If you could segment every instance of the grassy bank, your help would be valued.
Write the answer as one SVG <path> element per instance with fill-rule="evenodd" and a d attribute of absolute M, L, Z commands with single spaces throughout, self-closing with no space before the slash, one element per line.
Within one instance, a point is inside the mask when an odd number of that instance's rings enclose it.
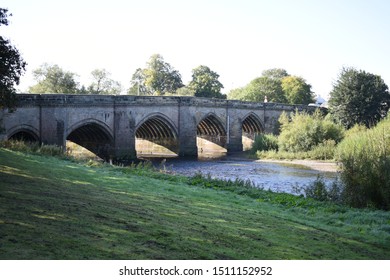
<path fill-rule="evenodd" d="M 357 210 L 285 194 L 276 194 L 251 188 L 247 186 L 208 180 L 199 177 L 187 178 L 155 173 L 142 169 L 121 168 L 103 165 L 95 167 L 51 157 L 27 154 L 0 149 L 0 259 L 7 259 L 390 259 L 390 213 L 382 211 Z"/>

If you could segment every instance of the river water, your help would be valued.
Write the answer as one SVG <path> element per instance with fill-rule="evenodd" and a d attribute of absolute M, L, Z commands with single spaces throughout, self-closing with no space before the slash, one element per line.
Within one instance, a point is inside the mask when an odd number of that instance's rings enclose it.
<path fill-rule="evenodd" d="M 297 186 L 302 188 L 308 185 L 317 179 L 320 174 L 328 185 L 337 177 L 337 172 L 327 172 L 315 170 L 303 165 L 283 163 L 263 162 L 226 157 L 222 159 L 187 159 L 173 158 L 164 160 L 164 163 L 160 164 L 160 168 L 164 168 L 170 172 L 187 176 L 191 176 L 200 173 L 206 176 L 209 175 L 214 178 L 235 180 L 237 178 L 252 181 L 253 184 L 266 190 L 271 190 L 275 192 L 283 192 L 297 194 L 295 190 Z"/>

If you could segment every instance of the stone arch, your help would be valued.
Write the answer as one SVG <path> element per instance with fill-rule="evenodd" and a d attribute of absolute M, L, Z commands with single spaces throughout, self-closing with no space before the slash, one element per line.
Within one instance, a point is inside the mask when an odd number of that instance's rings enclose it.
<path fill-rule="evenodd" d="M 68 131 L 66 139 L 75 143 L 85 148 L 93 153 L 99 157 L 107 161 L 110 159 L 113 145 L 113 138 L 112 134 L 110 130 L 106 124 L 100 121 L 93 119 L 86 119 L 72 126 Z"/>
<path fill-rule="evenodd" d="M 159 113 L 153 113 L 144 118 L 142 121 L 140 121 L 135 130 L 136 142 L 136 150 L 138 156 L 177 156 L 179 152 L 179 145 L 177 129 L 176 130 L 175 126 L 168 117 L 163 114 Z"/>
<path fill-rule="evenodd" d="M 251 112 L 244 117 L 242 123 L 242 136 L 243 150 L 249 150 L 252 146 L 256 136 L 257 135 L 264 132 L 264 126 L 258 116 L 252 112 Z"/>
<path fill-rule="evenodd" d="M 226 152 L 227 136 L 226 130 L 221 120 L 213 113 L 209 113 L 198 123 L 197 128 L 197 138 L 198 154 L 214 152 Z"/>
<path fill-rule="evenodd" d="M 7 139 L 10 140 L 15 140 L 31 142 L 38 142 L 40 141 L 39 134 L 38 130 L 37 130 L 33 127 L 29 125 L 21 125 L 9 130 Z"/>

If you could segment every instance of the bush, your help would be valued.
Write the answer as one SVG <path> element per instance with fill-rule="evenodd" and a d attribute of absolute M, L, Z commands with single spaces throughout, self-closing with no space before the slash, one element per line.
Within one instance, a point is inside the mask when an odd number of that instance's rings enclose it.
<path fill-rule="evenodd" d="M 38 154 L 50 156 L 64 156 L 64 153 L 63 148 L 55 145 L 41 145 L 37 151 L 36 151 Z"/>
<path fill-rule="evenodd" d="M 257 151 L 261 151 L 278 150 L 278 139 L 275 135 L 271 134 L 259 134 L 257 135 L 256 135 L 251 151 L 252 153 L 256 153 Z"/>
<path fill-rule="evenodd" d="M 333 146 L 326 142 L 333 139 L 334 145 L 343 139 L 344 130 L 341 125 L 337 125 L 327 118 L 324 118 L 318 109 L 313 115 L 303 112 L 302 113 L 296 112 L 292 115 L 290 121 L 286 121 L 285 117 L 283 114 L 280 119 L 281 125 L 281 132 L 278 143 L 280 150 L 296 153 L 297 152 L 306 152 L 311 150 L 321 144 L 328 147 Z"/>
<path fill-rule="evenodd" d="M 8 149 L 25 153 L 31 153 L 50 156 L 64 156 L 63 148 L 55 145 L 46 145 L 42 144 L 41 146 L 38 142 L 27 142 L 19 140 L 9 140 L 5 141 L 0 141 L 0 147 Z"/>
<path fill-rule="evenodd" d="M 336 147 L 336 143 L 335 141 L 331 139 L 332 140 L 326 140 L 323 142 L 314 147 L 311 151 L 308 152 L 308 158 L 315 160 L 330 160 L 334 159 Z"/>
<path fill-rule="evenodd" d="M 350 206 L 357 207 L 373 207 L 388 210 L 390 209 L 390 116 L 373 128 L 359 133 L 352 133 L 339 144 L 337 151 L 337 157 L 342 167 L 341 179 L 345 185 L 344 194 L 346 201 Z"/>
<path fill-rule="evenodd" d="M 340 184 L 337 180 L 333 182 L 331 186 L 328 187 L 325 182 L 323 178 L 319 175 L 316 180 L 309 185 L 309 186 L 304 189 L 305 195 L 306 197 L 315 199 L 321 201 L 330 201 L 340 203 L 344 201 L 343 193 L 343 189 Z"/>

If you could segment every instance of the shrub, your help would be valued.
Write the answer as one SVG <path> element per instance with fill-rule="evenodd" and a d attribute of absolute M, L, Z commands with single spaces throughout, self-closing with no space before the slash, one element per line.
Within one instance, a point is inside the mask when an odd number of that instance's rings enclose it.
<path fill-rule="evenodd" d="M 36 151 L 38 154 L 50 156 L 63 156 L 64 154 L 63 148 L 55 145 L 41 145 L 37 151 Z"/>
<path fill-rule="evenodd" d="M 53 145 L 46 145 L 42 144 L 41 146 L 38 142 L 27 142 L 19 140 L 9 140 L 5 141 L 0 141 L 0 147 L 8 149 L 25 153 L 31 153 L 43 155 L 54 156 L 64 156 L 63 148 L 59 146 Z"/>
<path fill-rule="evenodd" d="M 337 157 L 342 167 L 341 178 L 345 186 L 344 192 L 344 196 L 348 204 L 354 207 L 373 207 L 387 210 L 390 209 L 390 116 L 373 128 L 359 133 L 352 133 L 339 144 L 337 151 Z"/>
<path fill-rule="evenodd" d="M 308 152 L 308 156 L 310 159 L 317 160 L 329 160 L 334 159 L 336 147 L 336 143 L 334 140 L 330 139 L 331 140 L 326 140 L 323 142 L 314 147 L 313 149 Z"/>
<path fill-rule="evenodd" d="M 292 114 L 290 122 L 285 120 L 285 116 L 281 116 L 281 132 L 278 143 L 280 150 L 291 152 L 306 152 L 311 150 L 320 144 L 324 144 L 329 140 L 333 140 L 336 144 L 343 138 L 344 130 L 341 125 L 337 125 L 327 118 L 324 118 L 318 109 L 312 116 L 305 112 L 299 113 L 298 111 Z"/>
<path fill-rule="evenodd" d="M 305 195 L 307 197 L 315 199 L 321 201 L 330 201 L 340 203 L 344 201 L 343 193 L 343 189 L 340 184 L 337 180 L 333 182 L 331 186 L 327 186 L 323 178 L 319 174 L 317 178 L 317 179 L 304 189 Z"/>
<path fill-rule="evenodd" d="M 252 153 L 256 153 L 257 151 L 261 151 L 278 150 L 278 139 L 275 135 L 271 134 L 259 134 L 257 135 L 256 135 L 251 151 Z"/>

